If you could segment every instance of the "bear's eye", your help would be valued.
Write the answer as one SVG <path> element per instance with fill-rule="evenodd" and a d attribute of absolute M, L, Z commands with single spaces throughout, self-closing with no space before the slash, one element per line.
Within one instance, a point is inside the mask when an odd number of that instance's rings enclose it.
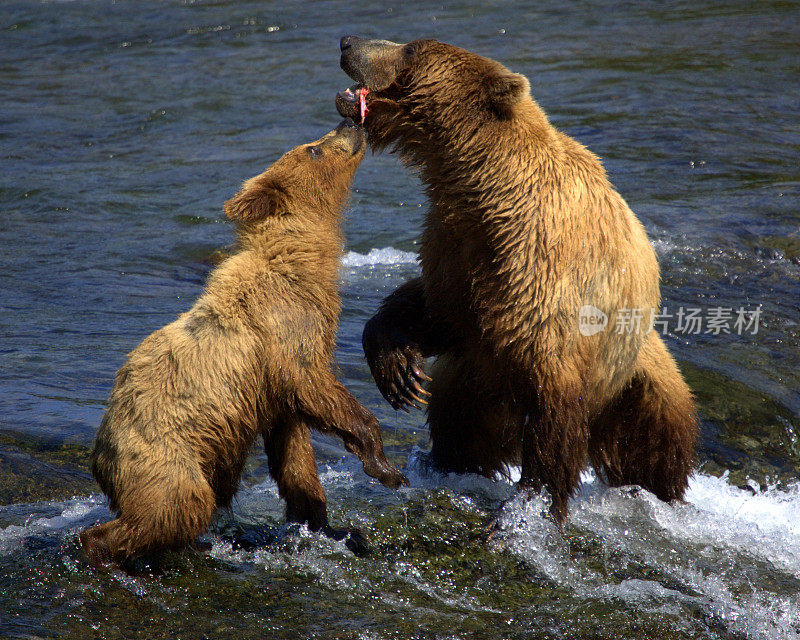
<path fill-rule="evenodd" d="M 319 158 L 322 154 L 322 153 L 321 149 L 317 146 L 310 146 L 312 147 L 308 147 L 308 151 L 309 155 L 313 158 Z"/>
<path fill-rule="evenodd" d="M 417 53 L 419 48 L 418 43 L 412 42 L 404 46 L 403 52 L 405 56 L 409 57 L 413 56 Z"/>

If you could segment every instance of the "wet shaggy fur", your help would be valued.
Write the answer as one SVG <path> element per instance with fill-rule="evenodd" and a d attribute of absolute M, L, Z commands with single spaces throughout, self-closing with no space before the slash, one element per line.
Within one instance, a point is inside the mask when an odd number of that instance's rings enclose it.
<path fill-rule="evenodd" d="M 650 312 L 660 308 L 659 267 L 643 227 L 609 181 L 598 158 L 578 142 L 555 129 L 529 92 L 529 81 L 492 60 L 437 41 L 418 41 L 405 45 L 345 37 L 341 65 L 356 82 L 368 86 L 366 127 L 372 148 L 393 148 L 422 175 L 430 202 L 420 246 L 421 276 L 392 292 L 364 329 L 364 349 L 379 388 L 396 409 L 424 398 L 420 389 L 422 358 L 435 355 L 428 412 L 433 460 L 440 468 L 493 476 L 513 464 L 522 464 L 522 487 L 549 488 L 554 516 L 562 521 L 587 459 L 611 485 L 639 484 L 666 501 L 683 497 L 694 458 L 697 422 L 692 395 L 658 333 L 648 330 Z M 609 316 L 607 329 L 589 337 L 579 333 L 578 309 L 592 304 Z M 641 330 L 617 332 L 629 309 L 642 309 Z M 353 109 L 340 95 L 336 103 L 343 115 Z"/>
<path fill-rule="evenodd" d="M 209 524 L 216 508 L 229 504 L 237 488 L 244 461 L 256 437 L 262 434 L 271 474 L 286 502 L 288 520 L 307 523 L 312 530 L 328 529 L 325 500 L 309 438 L 311 428 L 341 436 L 347 449 L 360 457 L 366 472 L 393 488 L 406 479 L 385 459 L 377 420 L 336 380 L 332 368 L 335 330 L 340 310 L 337 282 L 342 248 L 341 216 L 351 179 L 364 154 L 363 131 L 343 125 L 318 141 L 293 149 L 260 175 L 245 182 L 241 191 L 224 206 L 227 216 L 238 223 L 239 249 L 209 276 L 205 293 L 179 319 L 148 336 L 130 355 L 117 374 L 91 459 L 93 473 L 118 517 L 81 533 L 82 545 L 93 564 L 123 562 L 142 554 L 188 546 Z"/>

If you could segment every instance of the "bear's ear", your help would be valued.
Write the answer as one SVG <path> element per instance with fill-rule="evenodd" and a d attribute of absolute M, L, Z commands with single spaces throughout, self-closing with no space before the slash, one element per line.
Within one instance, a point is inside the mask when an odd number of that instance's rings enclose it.
<path fill-rule="evenodd" d="M 257 178 L 246 182 L 241 190 L 232 198 L 225 203 L 224 212 L 229 219 L 240 222 L 251 223 L 267 217 L 282 214 L 285 208 L 285 193 L 274 181 L 260 182 Z"/>
<path fill-rule="evenodd" d="M 530 95 L 530 84 L 526 77 L 520 74 L 510 72 L 506 72 L 491 76 L 487 80 L 488 99 L 492 107 L 501 117 L 505 117 L 509 116 L 514 105 Z"/>

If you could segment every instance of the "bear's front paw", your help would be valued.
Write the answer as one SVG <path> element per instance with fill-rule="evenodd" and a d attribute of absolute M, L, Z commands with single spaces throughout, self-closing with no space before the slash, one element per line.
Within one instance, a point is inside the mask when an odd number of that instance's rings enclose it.
<path fill-rule="evenodd" d="M 401 485 L 409 487 L 409 482 L 406 476 L 390 463 L 387 460 L 369 459 L 363 462 L 363 468 L 366 474 L 375 478 L 385 486 L 392 489 L 398 489 Z"/>
<path fill-rule="evenodd" d="M 427 398 L 430 394 L 421 384 L 432 379 L 422 370 L 423 359 L 420 351 L 412 347 L 402 347 L 383 352 L 380 356 L 369 363 L 372 373 L 378 387 L 384 397 L 395 410 L 401 409 L 408 412 L 410 407 L 421 409 L 423 405 L 428 405 Z"/>
<path fill-rule="evenodd" d="M 418 404 L 427 405 L 426 397 L 430 394 L 421 384 L 432 379 L 424 373 L 422 367 L 424 358 L 418 346 L 395 327 L 383 325 L 376 316 L 366 324 L 362 337 L 362 345 L 375 382 L 384 397 L 395 410 L 400 409 L 408 412 L 408 407 L 421 408 Z"/>
<path fill-rule="evenodd" d="M 394 351 L 389 359 L 386 375 L 389 379 L 385 395 L 395 410 L 400 409 L 409 412 L 408 406 L 422 410 L 422 405 L 428 405 L 427 397 L 431 394 L 421 385 L 432 380 L 422 369 L 423 359 L 420 351 L 414 348 L 408 347 Z"/>

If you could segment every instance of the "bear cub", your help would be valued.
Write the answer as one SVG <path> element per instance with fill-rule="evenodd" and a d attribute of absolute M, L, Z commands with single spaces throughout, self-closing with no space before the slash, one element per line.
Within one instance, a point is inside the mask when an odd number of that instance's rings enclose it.
<path fill-rule="evenodd" d="M 310 440 L 310 429 L 340 436 L 347 450 L 360 457 L 365 472 L 392 489 L 409 481 L 385 458 L 378 421 L 339 383 L 332 369 L 335 335 L 340 309 L 337 281 L 343 243 L 342 214 L 352 179 L 366 148 L 364 131 L 348 119 L 319 140 L 290 150 L 263 173 L 245 182 L 239 193 L 225 204 L 225 214 L 238 225 L 238 251 L 211 273 L 204 294 L 175 321 L 150 335 L 131 354 L 117 374 L 91 458 L 92 471 L 118 518 L 83 531 L 79 540 L 92 564 L 122 564 L 143 554 L 189 546 L 208 527 L 216 508 L 228 506 L 237 488 L 245 459 L 257 435 L 262 435 L 270 471 L 286 504 L 286 519 L 339 539 L 359 532 L 333 529 L 328 523 L 325 494 L 321 485 Z"/>

